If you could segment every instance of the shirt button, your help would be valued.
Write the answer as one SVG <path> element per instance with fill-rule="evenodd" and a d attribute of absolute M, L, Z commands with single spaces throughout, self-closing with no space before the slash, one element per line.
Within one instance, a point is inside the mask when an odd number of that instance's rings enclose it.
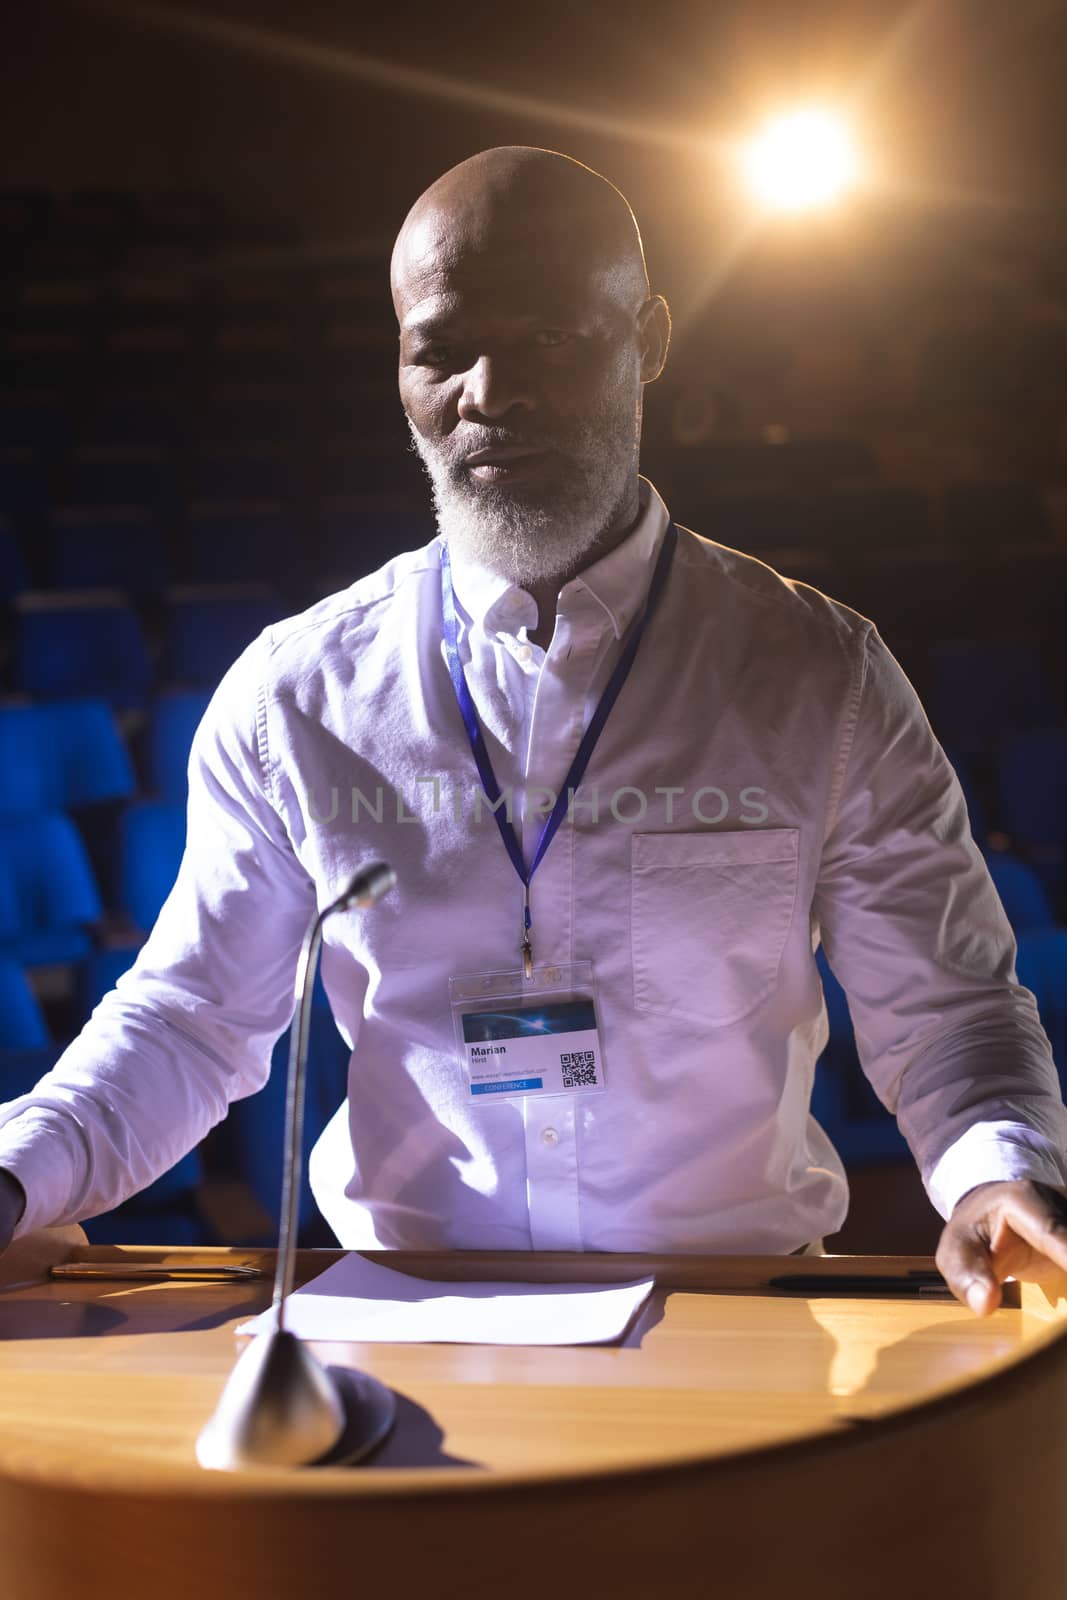
<path fill-rule="evenodd" d="M 543 1143 L 550 1146 L 555 1145 L 559 1142 L 559 1135 L 558 1130 L 553 1127 L 547 1127 L 542 1130 L 541 1136 Z"/>
<path fill-rule="evenodd" d="M 524 644 L 517 649 L 516 653 L 518 660 L 524 663 L 529 661 L 532 657 L 532 649 L 528 644 Z"/>

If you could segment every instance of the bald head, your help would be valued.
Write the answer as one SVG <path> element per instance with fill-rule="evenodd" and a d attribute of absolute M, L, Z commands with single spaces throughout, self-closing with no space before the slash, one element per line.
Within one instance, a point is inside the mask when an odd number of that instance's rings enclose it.
<path fill-rule="evenodd" d="M 649 287 L 640 233 L 631 208 L 619 189 L 591 169 L 566 155 L 531 147 L 507 146 L 483 151 L 447 171 L 420 196 L 407 215 L 394 247 L 391 280 L 398 317 L 402 317 L 411 279 L 424 279 L 428 271 L 454 267 L 463 256 L 484 259 L 528 251 L 550 271 L 554 261 L 587 271 L 624 307 L 634 313 L 648 296 Z"/>

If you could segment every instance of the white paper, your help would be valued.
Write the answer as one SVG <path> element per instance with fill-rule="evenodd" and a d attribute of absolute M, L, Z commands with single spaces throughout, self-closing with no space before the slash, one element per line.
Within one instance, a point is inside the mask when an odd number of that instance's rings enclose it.
<path fill-rule="evenodd" d="M 350 1253 L 287 1300 L 285 1327 L 300 1338 L 319 1341 L 444 1342 L 507 1345 L 567 1345 L 604 1343 L 619 1339 L 653 1287 L 652 1277 L 617 1285 L 532 1284 L 428 1281 L 400 1273 Z M 271 1327 L 273 1314 L 270 1310 L 237 1328 L 238 1334 L 255 1334 Z"/>

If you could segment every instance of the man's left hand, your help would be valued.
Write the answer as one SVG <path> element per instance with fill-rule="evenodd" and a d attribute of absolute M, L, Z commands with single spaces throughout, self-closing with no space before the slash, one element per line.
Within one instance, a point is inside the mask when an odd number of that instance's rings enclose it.
<path fill-rule="evenodd" d="M 1051 1185 L 1028 1180 L 983 1183 L 960 1198 L 942 1233 L 936 1256 L 937 1265 L 956 1297 L 980 1316 L 990 1315 L 1001 1304 L 1001 1285 L 1007 1276 L 1040 1284 L 1056 1295 L 1067 1295 L 1067 1194 Z"/>

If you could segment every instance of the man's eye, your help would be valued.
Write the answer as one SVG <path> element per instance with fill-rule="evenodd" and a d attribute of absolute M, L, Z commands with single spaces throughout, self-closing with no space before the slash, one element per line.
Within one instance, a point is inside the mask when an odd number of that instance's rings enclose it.
<path fill-rule="evenodd" d="M 428 347 L 419 353 L 418 360 L 419 364 L 432 367 L 444 368 L 451 364 L 455 356 L 455 351 L 453 346 L 441 344 Z"/>
<path fill-rule="evenodd" d="M 566 331 L 557 329 L 540 329 L 535 335 L 535 342 L 542 347 L 553 347 L 566 343 L 570 336 Z"/>

